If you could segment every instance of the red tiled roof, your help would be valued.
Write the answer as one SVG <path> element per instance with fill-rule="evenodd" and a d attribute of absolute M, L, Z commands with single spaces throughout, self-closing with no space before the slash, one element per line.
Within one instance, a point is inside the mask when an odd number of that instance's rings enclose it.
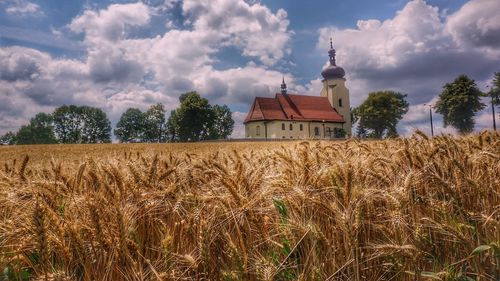
<path fill-rule="evenodd" d="M 278 92 L 274 98 L 256 97 L 252 106 L 244 122 L 245 123 L 252 121 L 277 120 L 317 121 L 338 122 L 344 122 L 343 118 L 330 104 L 327 97 L 323 97 L 299 95 L 288 94 L 284 95 Z"/>

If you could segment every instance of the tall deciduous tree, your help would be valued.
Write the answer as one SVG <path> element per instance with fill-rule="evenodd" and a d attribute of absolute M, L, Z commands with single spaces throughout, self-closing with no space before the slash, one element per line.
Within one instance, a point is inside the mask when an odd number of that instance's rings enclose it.
<path fill-rule="evenodd" d="M 370 93 L 367 99 L 358 107 L 353 110 L 354 120 L 357 120 L 358 126 L 358 136 L 362 137 L 366 136 L 378 138 L 387 137 L 392 137 L 397 136 L 397 132 L 396 127 L 398 123 L 407 112 L 409 105 L 405 99 L 407 95 L 391 91 L 382 91 Z"/>
<path fill-rule="evenodd" d="M 53 119 L 50 114 L 42 113 L 38 113 L 35 117 L 31 118 L 30 123 L 21 127 L 17 133 L 14 139 L 16 144 L 48 144 L 57 143 L 54 133 L 53 128 Z"/>
<path fill-rule="evenodd" d="M 196 92 L 189 92 L 180 96 L 179 100 L 181 103 L 180 107 L 171 113 L 169 124 L 171 126 L 170 131 L 175 132 L 175 141 L 197 141 L 207 139 L 211 127 L 213 123 L 213 113 L 207 99 L 203 98 Z"/>
<path fill-rule="evenodd" d="M 219 106 L 221 105 L 214 105 L 212 108 L 214 120 L 212 126 L 210 130 L 210 139 L 224 139 L 230 136 L 233 130 L 234 126 L 234 121 L 232 118 L 232 113 L 227 105 Z"/>
<path fill-rule="evenodd" d="M 207 99 L 203 98 L 196 92 L 188 92 L 179 97 L 181 103 L 180 107 L 172 111 L 170 116 L 167 122 L 168 132 L 171 141 L 195 141 L 213 139 L 220 139 L 227 138 L 233 131 L 234 123 L 230 109 L 225 105 L 221 106 L 219 105 L 211 106 Z"/>
<path fill-rule="evenodd" d="M 111 126 L 106 114 L 101 109 L 92 107 L 71 105 L 67 106 L 65 105 L 56 109 L 53 114 L 54 122 L 54 131 L 60 143 L 103 143 L 111 141 Z"/>
<path fill-rule="evenodd" d="M 129 108 L 123 113 L 118 122 L 114 133 L 120 142 L 138 142 L 142 141 L 144 133 L 145 120 L 145 116 L 143 112 L 136 108 Z"/>
<path fill-rule="evenodd" d="M 166 135 L 167 131 L 166 129 L 165 110 L 163 104 L 159 103 L 151 106 L 144 114 L 144 124 L 143 141 L 150 142 L 164 142 L 166 139 Z"/>
<path fill-rule="evenodd" d="M 111 124 L 105 113 L 102 109 L 93 107 L 86 106 L 82 106 L 80 110 L 81 110 L 81 116 L 82 124 L 81 129 L 82 143 L 107 143 L 111 142 Z"/>
<path fill-rule="evenodd" d="M 54 130 L 57 137 L 60 143 L 79 143 L 81 139 L 81 110 L 78 106 L 74 105 L 64 105 L 55 109 L 53 114 L 54 126 Z"/>
<path fill-rule="evenodd" d="M 446 83 L 443 87 L 443 89 L 435 106 L 436 112 L 437 112 L 443 115 L 444 126 L 446 127 L 450 125 L 457 129 L 462 134 L 471 132 L 475 126 L 474 117 L 478 111 L 482 110 L 485 106 L 485 104 L 481 103 L 481 96 L 483 95 L 477 87 L 476 82 L 465 75 L 460 75 L 451 83 Z"/>

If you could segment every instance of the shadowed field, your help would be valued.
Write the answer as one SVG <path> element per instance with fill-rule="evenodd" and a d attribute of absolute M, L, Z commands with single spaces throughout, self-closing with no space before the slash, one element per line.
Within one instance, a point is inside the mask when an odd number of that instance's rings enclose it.
<path fill-rule="evenodd" d="M 480 135 L 461 137 L 438 137 L 431 139 L 420 133 L 406 139 L 363 142 L 354 139 L 338 142 L 257 142 L 182 144 L 72 145 L 0 147 L 0 279 L 69 280 L 426 280 L 498 280 L 500 273 L 500 135 L 486 132 Z"/>

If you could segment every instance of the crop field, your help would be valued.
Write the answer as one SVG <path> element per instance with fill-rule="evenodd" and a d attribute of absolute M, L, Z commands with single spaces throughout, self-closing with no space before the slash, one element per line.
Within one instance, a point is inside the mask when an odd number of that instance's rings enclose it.
<path fill-rule="evenodd" d="M 484 280 L 500 280 L 500 134 L 491 132 L 461 137 L 441 136 L 430 139 L 418 131 L 409 138 L 377 141 L 350 140 L 331 142 L 236 142 L 185 144 L 133 144 L 18 146 L 0 147 L 0 280 Z"/>

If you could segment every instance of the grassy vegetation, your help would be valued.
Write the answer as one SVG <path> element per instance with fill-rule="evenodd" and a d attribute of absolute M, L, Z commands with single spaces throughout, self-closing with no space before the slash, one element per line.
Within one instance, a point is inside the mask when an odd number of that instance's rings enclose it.
<path fill-rule="evenodd" d="M 354 139 L 341 142 L 212 143 L 180 145 L 99 145 L 1 147 L 0 153 L 0 279 L 71 280 L 425 280 L 498 280 L 500 273 L 500 134 L 490 133 L 464 137 L 438 137 L 431 139 L 420 133 L 406 139 L 363 142 Z"/>

